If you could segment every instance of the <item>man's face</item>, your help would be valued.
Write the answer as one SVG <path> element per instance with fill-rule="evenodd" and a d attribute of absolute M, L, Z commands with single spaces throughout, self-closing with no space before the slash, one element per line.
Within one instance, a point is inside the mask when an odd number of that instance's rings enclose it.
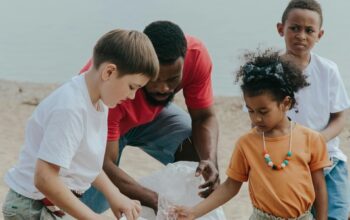
<path fill-rule="evenodd" d="M 174 63 L 170 64 L 161 64 L 158 77 L 155 81 L 150 82 L 144 87 L 144 91 L 147 99 L 151 104 L 156 105 L 161 105 L 165 106 L 172 100 L 177 90 L 176 90 L 180 84 L 182 79 L 182 73 L 184 61 L 183 57 L 179 57 Z"/>

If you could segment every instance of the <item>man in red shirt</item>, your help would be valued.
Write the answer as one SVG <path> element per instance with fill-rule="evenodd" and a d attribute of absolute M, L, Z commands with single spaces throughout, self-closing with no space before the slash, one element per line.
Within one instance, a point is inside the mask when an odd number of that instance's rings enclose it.
<path fill-rule="evenodd" d="M 212 63 L 206 48 L 198 39 L 184 34 L 178 25 L 168 21 L 157 21 L 150 24 L 145 28 L 144 33 L 150 38 L 156 51 L 160 64 L 160 70 L 158 78 L 154 82 L 150 82 L 141 90 L 137 92 L 134 100 L 124 102 L 109 111 L 108 126 L 108 141 L 103 169 L 115 185 L 119 188 L 121 192 L 134 199 L 140 200 L 142 204 L 157 210 L 158 196 L 155 192 L 140 185 L 118 166 L 119 161 L 123 148 L 127 145 L 140 147 L 147 153 L 164 164 L 182 160 L 199 161 L 196 176 L 202 175 L 206 181 L 201 186 L 200 196 L 206 197 L 219 185 L 219 177 L 217 161 L 218 124 L 213 107 L 213 97 L 211 79 Z M 102 194 L 91 187 L 82 197 L 83 202 L 97 212 L 105 211 L 108 207 Z M 185 98 L 188 113 L 171 102 L 175 94 L 182 89 Z M 91 60 L 81 71 L 87 71 L 91 65 Z"/>

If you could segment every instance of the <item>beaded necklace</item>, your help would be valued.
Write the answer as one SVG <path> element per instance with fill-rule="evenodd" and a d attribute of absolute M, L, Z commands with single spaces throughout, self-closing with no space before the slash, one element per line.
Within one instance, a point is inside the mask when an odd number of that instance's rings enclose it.
<path fill-rule="evenodd" d="M 280 170 L 286 167 L 289 163 L 289 161 L 292 155 L 292 121 L 290 121 L 290 132 L 289 145 L 289 149 L 283 162 L 279 165 L 275 165 L 271 159 L 270 155 L 268 153 L 265 142 L 265 137 L 264 132 L 262 133 L 263 141 L 263 153 L 265 161 L 269 167 L 270 167 L 274 170 Z"/>

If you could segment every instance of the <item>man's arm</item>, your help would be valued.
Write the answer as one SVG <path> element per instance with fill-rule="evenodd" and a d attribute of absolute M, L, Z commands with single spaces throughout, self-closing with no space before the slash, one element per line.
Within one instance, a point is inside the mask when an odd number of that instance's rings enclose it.
<path fill-rule="evenodd" d="M 203 175 L 206 182 L 199 187 L 203 189 L 208 188 L 204 191 L 200 192 L 201 197 L 207 197 L 219 184 L 219 176 L 217 160 L 217 154 L 218 132 L 218 123 L 216 117 L 213 106 L 203 109 L 188 109 L 192 120 L 192 134 L 193 144 L 196 149 L 200 159 L 200 162 L 195 175 Z"/>
<path fill-rule="evenodd" d="M 119 155 L 119 141 L 117 140 L 115 141 L 111 141 L 107 142 L 107 146 L 104 161 L 103 168 L 107 175 L 113 183 L 113 184 L 117 186 L 121 192 L 127 196 L 132 199 L 139 200 L 143 206 L 147 206 L 157 211 L 158 203 L 158 194 L 150 189 L 146 188 L 141 185 L 135 180 L 120 168 L 115 163 Z"/>
<path fill-rule="evenodd" d="M 344 110 L 336 113 L 331 113 L 330 117 L 329 122 L 325 129 L 320 132 L 327 142 L 333 138 L 339 135 L 343 129 L 345 125 L 348 110 Z"/>

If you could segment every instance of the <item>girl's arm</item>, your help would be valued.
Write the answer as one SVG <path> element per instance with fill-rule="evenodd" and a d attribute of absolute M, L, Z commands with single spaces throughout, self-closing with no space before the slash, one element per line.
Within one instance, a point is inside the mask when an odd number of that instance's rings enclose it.
<path fill-rule="evenodd" d="M 316 214 L 315 219 L 320 220 L 327 220 L 328 211 L 327 196 L 327 192 L 325 180 L 323 172 L 323 169 L 319 169 L 315 171 L 311 172 L 313 184 L 315 191 L 316 198 L 315 199 L 314 206 L 316 210 Z"/>
<path fill-rule="evenodd" d="M 52 164 L 38 158 L 36 165 L 35 174 L 34 179 L 35 187 L 47 197 L 51 202 L 59 207 L 70 215 L 78 219 L 84 219 L 88 220 L 99 219 L 108 219 L 95 213 L 79 200 L 64 184 L 59 177 L 59 173 L 60 167 L 56 165 Z"/>
<path fill-rule="evenodd" d="M 237 194 L 241 188 L 242 182 L 239 182 L 228 177 L 225 182 L 220 185 L 209 197 L 202 201 L 191 209 L 181 208 L 179 208 L 175 211 L 177 215 L 178 213 L 178 219 L 186 219 L 190 220 L 198 218 L 202 216 L 225 203 Z"/>
<path fill-rule="evenodd" d="M 320 132 L 327 142 L 333 138 L 339 135 L 343 129 L 345 125 L 347 114 L 347 110 L 346 110 L 335 113 L 331 113 L 329 121 L 325 129 Z"/>
<path fill-rule="evenodd" d="M 95 180 L 92 184 L 95 187 L 101 192 L 103 193 L 109 203 L 112 210 L 114 214 L 118 219 L 122 217 L 122 214 L 125 214 L 126 218 L 129 220 L 137 219 L 139 217 L 141 210 L 141 205 L 139 201 L 130 199 L 121 193 L 118 189 L 111 181 L 105 173 L 106 172 L 102 171 Z"/>

